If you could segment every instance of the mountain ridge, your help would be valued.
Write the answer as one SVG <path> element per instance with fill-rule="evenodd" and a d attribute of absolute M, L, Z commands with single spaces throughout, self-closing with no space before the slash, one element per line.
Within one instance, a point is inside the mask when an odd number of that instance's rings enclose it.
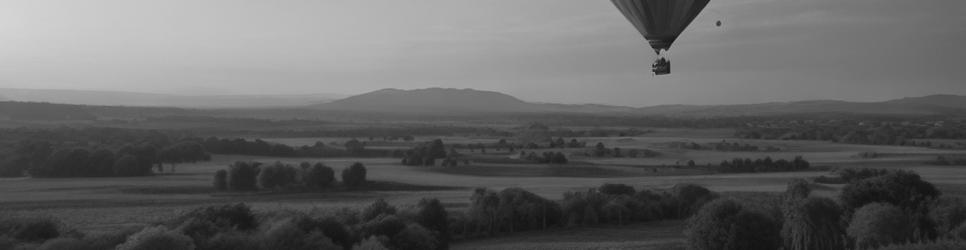
<path fill-rule="evenodd" d="M 32 102 L 40 102 L 85 105 L 108 106 L 161 107 L 200 108 L 242 108 L 265 107 L 297 107 L 309 105 L 324 100 L 335 100 L 343 97 L 342 95 L 330 94 L 304 94 L 282 95 L 187 95 L 165 94 L 118 91 L 75 90 L 59 89 L 34 89 L 0 88 L 0 100 L 7 101 Z"/>

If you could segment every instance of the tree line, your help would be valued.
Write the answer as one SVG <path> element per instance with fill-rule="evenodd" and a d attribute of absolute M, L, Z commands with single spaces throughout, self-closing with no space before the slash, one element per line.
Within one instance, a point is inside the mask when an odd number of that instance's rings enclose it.
<path fill-rule="evenodd" d="M 134 145 L 126 145 L 113 150 L 109 145 L 64 147 L 58 148 L 54 145 L 45 141 L 24 141 L 19 144 L 14 151 L 8 154 L 7 160 L 0 162 L 0 176 L 22 176 L 26 174 L 36 178 L 97 177 L 144 176 L 155 173 L 152 169 L 156 167 L 158 172 L 163 172 L 163 164 L 174 164 L 189 162 L 208 161 L 211 157 L 202 145 L 192 142 L 180 142 L 161 147 L 147 142 Z M 170 171 L 174 171 L 173 165 Z"/>
<path fill-rule="evenodd" d="M 740 158 L 736 158 L 730 161 L 723 161 L 719 164 L 718 169 L 719 171 L 729 173 L 745 173 L 768 172 L 784 172 L 808 170 L 811 166 L 811 164 L 801 156 L 797 156 L 791 161 L 785 159 L 773 160 L 771 157 L 767 157 L 753 160 L 749 158 L 742 159 Z M 693 161 L 689 161 L 689 165 L 694 165 Z"/>
<path fill-rule="evenodd" d="M 220 191 L 248 191 L 269 190 L 273 191 L 324 190 L 334 188 L 338 183 L 347 188 L 355 188 L 367 186 L 368 182 L 366 178 L 367 172 L 366 168 L 362 163 L 356 162 L 341 171 L 341 182 L 337 181 L 334 169 L 320 162 L 313 163 L 303 162 L 296 166 L 279 162 L 264 164 L 260 162 L 244 162 L 240 161 L 230 164 L 228 168 L 216 171 L 213 178 L 213 186 Z"/>
<path fill-rule="evenodd" d="M 204 140 L 196 138 L 194 140 L 198 141 L 204 145 L 209 151 L 216 154 L 249 155 L 279 157 L 302 157 L 304 158 L 313 157 L 393 157 L 401 153 L 391 150 L 367 149 L 365 143 L 356 139 L 352 139 L 346 142 L 340 147 L 334 147 L 321 142 L 316 142 L 315 144 L 295 147 L 279 143 L 272 143 L 259 139 L 249 140 L 241 138 L 230 139 L 226 138 L 209 137 Z"/>

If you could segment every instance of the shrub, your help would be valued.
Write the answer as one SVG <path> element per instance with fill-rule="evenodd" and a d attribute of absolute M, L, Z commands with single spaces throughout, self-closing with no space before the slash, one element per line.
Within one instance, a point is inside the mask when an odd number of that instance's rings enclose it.
<path fill-rule="evenodd" d="M 90 243 L 78 239 L 72 238 L 57 238 L 46 241 L 36 250 L 91 250 L 93 249 Z"/>
<path fill-rule="evenodd" d="M 910 220 L 906 214 L 899 208 L 890 204 L 880 203 L 871 203 L 858 209 L 851 221 L 847 230 L 849 236 L 855 239 L 856 249 L 872 249 L 890 244 L 904 242 L 910 239 L 913 233 Z"/>
<path fill-rule="evenodd" d="M 192 239 L 180 233 L 169 230 L 161 226 L 151 227 L 146 228 L 141 231 L 130 236 L 127 241 L 117 247 L 116 250 L 194 250 L 195 246 Z"/>
<path fill-rule="evenodd" d="M 392 241 L 395 248 L 411 250 L 433 250 L 437 249 L 438 243 L 432 232 L 421 226 L 416 224 L 410 224 L 395 236 Z"/>
<path fill-rule="evenodd" d="M 688 222 L 685 233 L 687 237 L 689 248 L 697 250 L 754 250 L 758 249 L 767 250 L 779 249 L 781 240 L 778 231 L 778 225 L 772 218 L 760 212 L 748 209 L 734 200 L 726 199 L 713 201 L 702 207 Z"/>
<path fill-rule="evenodd" d="M 376 218 L 382 215 L 394 215 L 397 211 L 396 207 L 389 204 L 383 199 L 378 199 L 371 204 L 369 206 L 365 207 L 361 214 L 361 219 L 364 221 L 368 221 Z"/>
<path fill-rule="evenodd" d="M 782 228 L 782 234 L 785 241 L 785 250 L 809 250 L 814 249 L 837 250 L 845 249 L 846 245 L 845 238 L 845 230 L 840 223 L 840 219 L 842 212 L 839 206 L 831 199 L 822 197 L 811 197 L 799 202 L 786 203 L 784 221 Z"/>
<path fill-rule="evenodd" d="M 344 183 L 347 187 L 358 187 L 363 185 L 367 182 L 366 177 L 367 171 L 365 167 L 362 163 L 356 162 L 347 168 L 342 170 L 342 179 Z"/>
<path fill-rule="evenodd" d="M 383 242 L 386 240 L 381 240 L 376 237 L 369 237 L 357 244 L 350 249 L 355 250 L 389 250 Z"/>
<path fill-rule="evenodd" d="M 636 193 L 635 189 L 629 185 L 621 184 L 611 184 L 607 183 L 609 184 L 604 184 L 598 188 L 599 192 L 610 195 L 632 195 Z"/>
<path fill-rule="evenodd" d="M 40 242 L 61 236 L 58 222 L 48 218 L 10 218 L 0 221 L 0 235 L 8 235 L 16 240 L 28 242 Z"/>
<path fill-rule="evenodd" d="M 237 191 L 246 191 L 257 190 L 256 183 L 256 178 L 259 172 L 257 163 L 241 162 L 236 162 L 229 166 L 228 175 L 228 180 L 227 184 L 229 189 Z"/>
<path fill-rule="evenodd" d="M 228 173 L 225 169 L 216 170 L 213 181 L 213 185 L 215 189 L 220 191 L 224 191 L 228 189 L 228 184 L 227 179 Z"/>
<path fill-rule="evenodd" d="M 335 180 L 334 172 L 333 169 L 321 163 L 317 163 L 307 170 L 303 177 L 303 181 L 305 185 L 311 188 L 322 188 L 329 187 Z"/>

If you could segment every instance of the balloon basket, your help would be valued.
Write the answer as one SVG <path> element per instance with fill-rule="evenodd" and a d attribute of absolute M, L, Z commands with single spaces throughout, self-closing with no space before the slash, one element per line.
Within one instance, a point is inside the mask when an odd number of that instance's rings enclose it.
<path fill-rule="evenodd" d="M 663 57 L 658 59 L 652 64 L 652 72 L 656 75 L 665 75 L 670 74 L 670 61 Z"/>

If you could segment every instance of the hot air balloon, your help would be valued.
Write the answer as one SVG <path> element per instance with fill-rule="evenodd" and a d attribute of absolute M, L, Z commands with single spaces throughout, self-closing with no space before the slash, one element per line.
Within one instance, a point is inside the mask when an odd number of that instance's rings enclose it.
<path fill-rule="evenodd" d="M 663 51 L 667 51 L 678 37 L 707 5 L 710 0 L 611 0 L 615 5 L 646 39 L 659 57 L 652 66 L 652 71 L 657 75 L 665 75 L 670 73 L 670 62 L 662 55 Z"/>

